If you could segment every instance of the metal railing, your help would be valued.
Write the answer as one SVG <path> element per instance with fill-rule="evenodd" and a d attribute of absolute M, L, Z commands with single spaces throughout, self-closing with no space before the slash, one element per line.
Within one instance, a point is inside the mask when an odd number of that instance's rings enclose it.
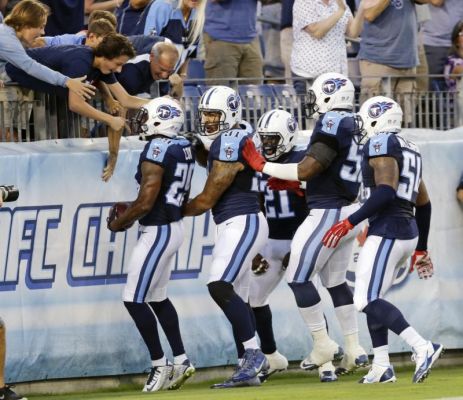
<path fill-rule="evenodd" d="M 42 93 L 26 94 L 16 86 L 10 86 L 8 98 L 0 97 L 0 141 L 27 141 L 68 138 L 83 138 L 105 136 L 105 127 L 95 121 L 80 116 L 69 111 L 66 100 Z M 306 118 L 303 108 L 306 96 L 297 94 L 291 82 L 282 78 L 266 83 L 255 84 L 246 79 L 221 80 L 221 84 L 236 88 L 241 95 L 243 107 L 243 118 L 255 126 L 261 115 L 271 109 L 279 107 L 292 113 L 298 121 L 301 129 L 310 129 L 313 125 L 313 121 Z M 463 96 L 460 92 L 428 91 L 402 94 L 394 98 L 405 108 L 414 111 L 404 116 L 405 128 L 423 128 L 445 130 L 463 125 Z M 184 105 L 186 117 L 185 131 L 195 131 L 195 118 L 200 97 L 208 87 L 206 80 L 186 81 L 184 96 L 181 99 Z M 393 98 L 390 78 L 384 78 L 382 94 Z M 100 98 L 92 99 L 92 105 L 104 111 L 104 106 Z M 356 111 L 359 107 L 359 96 L 357 92 Z M 307 80 L 307 88 L 311 82 Z M 125 132 L 126 136 L 131 132 Z"/>

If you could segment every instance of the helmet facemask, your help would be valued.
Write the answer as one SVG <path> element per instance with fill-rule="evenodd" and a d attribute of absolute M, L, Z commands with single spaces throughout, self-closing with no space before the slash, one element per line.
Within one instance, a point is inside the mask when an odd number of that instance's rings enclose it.
<path fill-rule="evenodd" d="M 262 154 L 266 160 L 270 161 L 277 160 L 282 154 L 286 152 L 286 147 L 284 144 L 284 139 L 282 135 L 278 132 L 266 132 L 264 133 L 259 133 L 260 138 L 262 143 Z"/>
<path fill-rule="evenodd" d="M 198 125 L 200 135 L 205 136 L 209 138 L 214 139 L 222 132 L 230 129 L 229 124 L 225 122 L 225 114 L 222 110 L 204 109 L 199 109 L 198 113 L 197 122 L 198 120 L 197 127 Z"/>
<path fill-rule="evenodd" d="M 131 118 L 129 122 L 130 130 L 132 134 L 139 135 L 140 140 L 143 140 L 145 138 L 148 131 L 148 127 L 146 123 L 148 120 L 149 114 L 147 109 L 141 106 L 137 111 L 135 115 Z"/>

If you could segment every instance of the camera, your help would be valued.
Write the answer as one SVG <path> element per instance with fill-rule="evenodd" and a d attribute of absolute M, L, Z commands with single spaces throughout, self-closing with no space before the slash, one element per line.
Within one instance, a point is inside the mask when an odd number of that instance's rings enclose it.
<path fill-rule="evenodd" d="M 18 199 L 19 195 L 19 190 L 13 185 L 0 185 L 0 195 L 3 201 L 6 202 L 10 202 L 15 201 Z"/>

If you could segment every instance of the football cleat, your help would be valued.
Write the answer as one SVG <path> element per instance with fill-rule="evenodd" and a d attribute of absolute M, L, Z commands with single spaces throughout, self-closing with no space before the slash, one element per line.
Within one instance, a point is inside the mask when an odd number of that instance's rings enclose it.
<path fill-rule="evenodd" d="M 261 382 L 265 382 L 270 376 L 277 372 L 279 372 L 287 369 L 288 365 L 288 361 L 287 358 L 277 351 L 273 352 L 275 353 L 269 354 L 264 354 L 268 361 L 269 367 L 268 369 L 262 369 L 258 376 Z"/>
<path fill-rule="evenodd" d="M 338 361 L 342 360 L 344 354 L 343 350 L 337 343 L 330 339 L 328 339 L 313 349 L 309 356 L 304 359 L 299 366 L 304 370 L 311 370 L 315 369 L 324 364 L 331 361 Z"/>
<path fill-rule="evenodd" d="M 5 385 L 3 388 L 0 388 L 0 399 L 3 400 L 27 400 L 27 398 L 20 395 L 14 392 L 14 391 L 10 388 L 14 386 Z"/>
<path fill-rule="evenodd" d="M 396 377 L 392 365 L 388 366 L 381 366 L 373 363 L 369 371 L 364 377 L 359 380 L 359 383 L 367 384 L 378 383 L 383 383 L 396 382 Z"/>
<path fill-rule="evenodd" d="M 435 343 L 428 341 L 426 347 L 421 351 L 414 351 L 414 354 L 412 356 L 412 360 L 416 362 L 416 367 L 414 375 L 412 381 L 414 383 L 420 383 L 424 381 L 428 376 L 433 365 L 442 354 L 444 350 L 443 345 Z"/>
<path fill-rule="evenodd" d="M 193 376 L 195 372 L 195 368 L 187 358 L 182 364 L 173 364 L 173 373 L 171 378 L 167 383 L 167 390 L 176 390 L 180 388 L 184 384 L 186 380 Z"/>
<path fill-rule="evenodd" d="M 168 363 L 168 364 L 164 366 L 160 366 L 152 367 L 149 374 L 145 385 L 142 391 L 145 392 L 153 392 L 161 390 L 167 386 L 167 382 L 172 379 L 173 373 L 173 368 L 172 364 Z"/>
<path fill-rule="evenodd" d="M 269 364 L 265 356 L 260 349 L 246 349 L 246 350 L 243 356 L 243 360 L 233 375 L 231 379 L 236 382 L 245 381 L 251 380 L 259 374 L 263 370 L 269 370 Z"/>
<path fill-rule="evenodd" d="M 348 374 L 354 372 L 357 368 L 364 367 L 368 366 L 369 363 L 368 356 L 363 348 L 359 344 L 353 349 L 346 349 L 344 356 L 340 363 L 338 368 L 336 368 L 336 374 L 341 375 Z"/>
<path fill-rule="evenodd" d="M 319 367 L 318 369 L 320 380 L 322 383 L 333 382 L 338 380 L 338 378 L 335 372 L 335 368 L 331 362 L 328 362 Z"/>

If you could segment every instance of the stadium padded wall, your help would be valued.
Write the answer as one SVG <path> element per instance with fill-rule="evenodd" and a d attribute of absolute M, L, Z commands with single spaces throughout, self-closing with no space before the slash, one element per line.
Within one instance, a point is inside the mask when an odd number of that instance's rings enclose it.
<path fill-rule="evenodd" d="M 4 204 L 0 211 L 0 314 L 7 326 L 7 357 L 6 380 L 15 382 L 59 378 L 128 374 L 141 372 L 150 365 L 148 352 L 120 300 L 130 253 L 137 238 L 136 226 L 125 233 L 113 234 L 107 230 L 105 219 L 112 202 L 134 200 L 137 192 L 134 173 L 143 143 L 134 138 L 123 138 L 116 173 L 107 184 L 99 179 L 107 156 L 106 139 L 77 139 L 28 143 L 0 143 L 0 184 L 16 184 L 20 190 L 19 201 Z M 463 129 L 444 132 L 430 131 L 405 131 L 406 136 L 418 144 L 423 154 L 424 176 L 433 204 L 430 249 L 437 273 L 430 281 L 420 281 L 416 274 L 407 275 L 404 268 L 388 298 L 400 307 L 408 319 L 422 334 L 451 348 L 463 348 L 463 292 L 463 270 L 460 263 L 463 258 L 463 210 L 456 201 L 455 190 L 463 169 Z M 174 263 L 168 293 L 177 308 L 187 353 L 198 368 L 236 363 L 236 356 L 229 323 L 209 296 L 206 286 L 214 238 L 214 225 L 209 214 L 185 219 L 186 237 Z M 278 348 L 291 360 L 300 360 L 311 351 L 311 342 L 287 285 L 283 281 L 271 297 Z M 342 343 L 342 336 L 331 307 L 326 307 L 330 330 L 336 340 Z M 203 187 L 206 175 L 205 169 L 197 166 L 193 178 L 193 195 Z M 361 344 L 371 352 L 364 316 L 359 317 Z M 396 335 L 390 335 L 392 352 L 410 351 Z M 163 346 L 170 357 L 167 341 L 162 335 Z M 353 271 L 357 252 L 354 248 L 351 265 Z M 326 304 L 331 304 L 324 291 L 322 296 Z M 349 270 L 349 280 L 353 281 L 353 273 Z"/>

